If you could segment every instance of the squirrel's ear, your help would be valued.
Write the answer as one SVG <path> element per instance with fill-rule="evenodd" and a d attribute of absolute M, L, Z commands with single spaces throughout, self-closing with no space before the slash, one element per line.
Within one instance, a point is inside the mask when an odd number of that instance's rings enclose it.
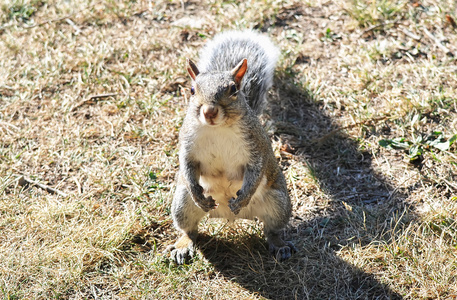
<path fill-rule="evenodd" d="M 247 70 L 247 59 L 243 59 L 235 68 L 233 68 L 231 72 L 234 77 L 234 80 L 238 89 L 239 89 L 241 81 Z"/>
<path fill-rule="evenodd" d="M 195 80 L 196 76 L 200 73 L 197 67 L 192 60 L 188 59 L 187 60 L 187 70 L 192 79 Z"/>

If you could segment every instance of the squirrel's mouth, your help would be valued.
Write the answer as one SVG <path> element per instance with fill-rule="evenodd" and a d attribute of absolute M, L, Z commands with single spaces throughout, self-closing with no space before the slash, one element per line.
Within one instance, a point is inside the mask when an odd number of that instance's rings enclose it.
<path fill-rule="evenodd" d="M 224 122 L 220 121 L 219 121 L 215 119 L 205 119 L 202 123 L 206 125 L 215 127 L 220 125 Z"/>

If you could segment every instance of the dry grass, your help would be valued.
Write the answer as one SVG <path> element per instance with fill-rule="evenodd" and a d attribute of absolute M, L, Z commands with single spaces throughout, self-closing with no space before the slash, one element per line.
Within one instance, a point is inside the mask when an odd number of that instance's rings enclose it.
<path fill-rule="evenodd" d="M 218 299 L 447 299 L 457 298 L 457 144 L 447 143 L 457 132 L 457 37 L 455 1 L 307 1 L 189 2 L 169 1 L 104 1 L 4 0 L 0 2 L 0 296 L 5 299 L 159 298 Z M 282 50 L 269 107 L 263 118 L 286 175 L 294 205 L 294 215 L 286 235 L 300 250 L 289 261 L 279 264 L 269 256 L 262 236 L 261 224 L 246 222 L 230 226 L 222 222 L 205 220 L 199 241 L 201 250 L 193 264 L 175 267 L 160 252 L 177 237 L 168 215 L 177 163 L 177 134 L 184 115 L 188 79 L 183 66 L 186 57 L 197 58 L 198 49 L 217 32 L 234 28 L 254 28 L 267 32 Z M 23 175 L 67 194 L 63 197 L 19 180 Z"/>

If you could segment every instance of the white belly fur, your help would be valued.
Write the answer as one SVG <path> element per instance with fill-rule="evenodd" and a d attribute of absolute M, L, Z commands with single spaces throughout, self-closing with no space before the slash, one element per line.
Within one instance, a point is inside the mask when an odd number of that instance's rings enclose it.
<path fill-rule="evenodd" d="M 259 207 L 262 212 L 266 205 L 258 202 L 264 202 L 264 193 L 267 187 L 266 185 L 267 179 L 263 178 L 256 192 L 252 198 L 248 206 L 242 209 L 240 213 L 236 216 L 231 211 L 228 206 L 228 202 L 232 197 L 236 197 L 236 192 L 242 187 L 245 166 L 249 161 L 249 155 L 248 148 L 243 139 L 239 129 L 231 127 L 216 127 L 202 126 L 195 139 L 194 146 L 192 150 L 193 157 L 200 162 L 200 168 L 201 174 L 199 180 L 200 185 L 203 187 L 205 197 L 212 196 L 218 204 L 218 207 L 210 212 L 210 217 L 219 218 L 225 218 L 232 220 L 239 218 L 251 219 L 260 214 Z"/>
<path fill-rule="evenodd" d="M 262 219 L 265 209 L 268 205 L 264 202 L 267 198 L 265 193 L 266 189 L 266 177 L 263 178 L 256 192 L 251 199 L 248 205 L 242 209 L 238 215 L 235 215 L 228 206 L 228 202 L 232 197 L 236 198 L 236 193 L 241 187 L 242 182 L 237 182 L 233 184 L 229 181 L 225 181 L 225 189 L 223 189 L 221 184 L 221 189 L 214 192 L 207 193 L 206 196 L 211 195 L 215 199 L 219 206 L 214 210 L 210 211 L 209 216 L 212 218 L 224 218 L 232 221 L 239 218 L 244 219 L 252 219 L 255 217 Z M 200 182 L 205 182 L 205 178 Z"/>

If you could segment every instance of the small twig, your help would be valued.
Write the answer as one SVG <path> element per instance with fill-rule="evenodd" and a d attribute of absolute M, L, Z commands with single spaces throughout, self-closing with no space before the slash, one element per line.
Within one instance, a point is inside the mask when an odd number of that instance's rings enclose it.
<path fill-rule="evenodd" d="M 456 191 L 457 191 L 457 185 L 456 185 L 452 183 L 446 179 L 445 178 L 441 178 L 441 180 L 445 182 L 448 186 L 452 188 Z"/>
<path fill-rule="evenodd" d="M 401 31 L 406 35 L 413 39 L 418 41 L 421 40 L 421 36 L 417 35 L 413 33 L 407 29 L 403 27 L 400 27 Z"/>
<path fill-rule="evenodd" d="M 72 112 L 76 110 L 78 108 L 82 106 L 90 101 L 94 99 L 97 99 L 111 97 L 118 95 L 118 93 L 109 93 L 105 94 L 90 95 L 87 99 L 83 100 L 80 102 L 70 110 Z"/>
<path fill-rule="evenodd" d="M 101 98 L 105 98 L 109 97 L 116 96 L 119 94 L 117 93 L 108 93 L 104 94 L 98 94 L 89 96 L 86 100 L 83 101 L 86 102 L 87 102 L 91 100 Z"/>
<path fill-rule="evenodd" d="M 446 47 L 442 44 L 440 40 L 439 40 L 429 31 L 424 27 L 423 30 L 426 35 L 444 52 L 448 55 L 453 56 L 454 56 L 452 52 Z"/>
<path fill-rule="evenodd" d="M 57 194 L 61 196 L 65 197 L 69 196 L 67 194 L 57 189 L 51 187 L 47 185 L 36 182 L 24 176 L 21 176 L 18 181 L 19 185 L 24 186 L 30 185 L 38 187 L 52 194 Z"/>
<path fill-rule="evenodd" d="M 317 143 L 317 144 L 321 145 L 328 139 L 337 133 L 343 130 L 350 129 L 361 125 L 372 124 L 370 123 L 381 121 L 389 118 L 392 116 L 381 116 L 383 117 L 372 118 L 374 119 L 366 120 L 362 121 L 347 125 L 348 126 L 341 127 L 334 130 L 333 130 L 322 137 L 313 141 L 313 143 Z"/>
<path fill-rule="evenodd" d="M 66 22 L 74 28 L 76 36 L 77 35 L 81 32 L 81 30 L 71 19 L 67 18 L 66 17 Z"/>
<path fill-rule="evenodd" d="M 380 27 L 383 27 L 389 25 L 400 23 L 400 19 L 397 19 L 393 21 L 387 21 L 380 24 L 374 25 L 368 28 L 363 31 L 362 32 L 359 36 L 360 39 L 364 34 L 365 34 L 376 29 Z"/>
<path fill-rule="evenodd" d="M 73 180 L 77 186 L 78 189 L 78 193 L 81 194 L 82 194 L 82 189 L 81 185 L 76 177 L 74 177 Z"/>
<path fill-rule="evenodd" d="M 74 13 L 66 15 L 62 17 L 59 17 L 54 19 L 48 20 L 35 24 L 28 26 L 22 27 L 25 29 L 30 29 L 35 27 L 39 27 L 43 25 L 51 23 L 60 21 L 68 18 L 77 13 L 81 11 L 81 10 Z"/>

